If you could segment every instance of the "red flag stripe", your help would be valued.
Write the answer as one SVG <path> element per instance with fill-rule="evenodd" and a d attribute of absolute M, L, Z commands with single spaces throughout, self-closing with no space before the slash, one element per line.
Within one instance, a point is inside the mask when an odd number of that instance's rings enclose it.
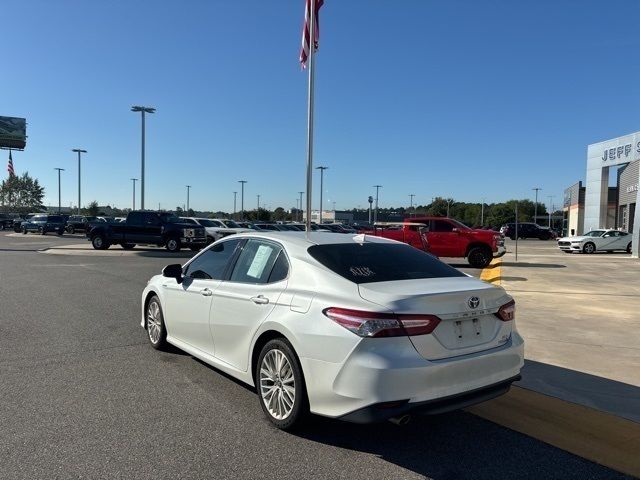
<path fill-rule="evenodd" d="M 12 158 L 11 154 L 11 150 L 9 153 L 9 157 L 7 169 L 9 174 L 9 176 L 14 176 L 15 174 Z"/>
<path fill-rule="evenodd" d="M 314 44 L 314 51 L 317 51 L 319 40 L 319 10 L 322 6 L 325 0 L 305 0 L 305 13 L 302 36 L 302 42 L 299 60 L 303 68 L 305 68 L 309 53 L 310 37 L 310 29 L 311 3 L 314 2 L 315 6 Z"/>

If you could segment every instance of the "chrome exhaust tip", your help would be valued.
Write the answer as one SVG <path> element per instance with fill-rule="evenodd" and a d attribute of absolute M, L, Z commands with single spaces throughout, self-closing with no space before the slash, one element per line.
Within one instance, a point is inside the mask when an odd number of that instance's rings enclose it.
<path fill-rule="evenodd" d="M 396 425 L 401 426 L 407 425 L 410 421 L 411 419 L 411 415 L 407 414 L 397 417 L 393 417 L 389 419 L 390 422 Z"/>

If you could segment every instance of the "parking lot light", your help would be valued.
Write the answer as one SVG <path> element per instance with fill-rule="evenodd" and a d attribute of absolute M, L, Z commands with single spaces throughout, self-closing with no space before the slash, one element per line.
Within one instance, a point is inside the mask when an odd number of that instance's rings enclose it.
<path fill-rule="evenodd" d="M 238 183 L 241 183 L 241 219 L 244 220 L 245 213 L 244 212 L 244 185 L 248 182 L 245 180 L 239 180 Z"/>
<path fill-rule="evenodd" d="M 321 175 L 320 196 L 320 201 L 319 220 L 319 224 L 322 224 L 323 199 L 323 175 L 325 170 L 329 168 L 330 167 L 323 166 L 319 166 L 315 168 L 319 170 L 320 170 Z"/>
<path fill-rule="evenodd" d="M 187 198 L 186 211 L 188 215 L 188 213 L 190 209 L 190 191 L 191 185 L 186 185 L 187 191 Z"/>
<path fill-rule="evenodd" d="M 139 179 L 135 178 L 131 178 L 133 185 L 132 205 L 132 210 L 135 210 L 135 182 Z"/>
<path fill-rule="evenodd" d="M 141 209 L 144 210 L 145 208 L 145 140 L 145 113 L 155 113 L 156 109 L 152 107 L 138 106 L 132 106 L 131 109 L 132 112 L 141 112 L 141 179 L 140 177 L 141 185 Z"/>
<path fill-rule="evenodd" d="M 379 189 L 382 188 L 382 185 L 374 185 L 374 186 L 376 189 L 375 205 L 374 218 L 374 225 L 377 221 L 378 211 Z"/>
<path fill-rule="evenodd" d="M 80 215 L 81 203 L 81 154 L 83 153 L 87 153 L 87 151 L 86 150 L 75 148 L 77 149 L 72 149 L 72 151 L 77 153 L 78 155 L 78 199 L 77 214 Z"/>

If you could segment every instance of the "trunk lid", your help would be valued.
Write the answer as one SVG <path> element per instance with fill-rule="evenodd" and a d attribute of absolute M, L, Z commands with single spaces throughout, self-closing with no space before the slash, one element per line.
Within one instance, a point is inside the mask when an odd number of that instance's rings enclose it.
<path fill-rule="evenodd" d="M 512 299 L 504 290 L 471 277 L 452 277 L 359 284 L 359 293 L 362 298 L 382 306 L 398 314 L 431 314 L 439 317 L 442 321 L 430 335 L 409 336 L 417 351 L 427 360 L 434 360 L 468 354 L 497 347 L 505 343 L 510 337 L 512 322 L 503 322 L 493 314 L 503 305 Z"/>

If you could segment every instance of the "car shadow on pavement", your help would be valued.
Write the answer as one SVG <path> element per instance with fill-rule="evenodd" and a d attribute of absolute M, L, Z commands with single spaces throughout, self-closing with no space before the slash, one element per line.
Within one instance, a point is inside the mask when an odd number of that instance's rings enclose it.
<path fill-rule="evenodd" d="M 308 440 L 345 449 L 371 454 L 427 478 L 442 479 L 475 479 L 551 478 L 566 479 L 601 478 L 628 478 L 623 475 L 556 448 L 463 411 L 431 416 L 417 416 L 407 425 L 399 427 L 389 422 L 367 425 L 357 425 L 318 417 L 312 418 L 302 431 L 294 434 Z"/>
<path fill-rule="evenodd" d="M 133 252 L 135 252 L 136 256 L 151 258 L 190 258 L 196 255 L 199 252 L 187 251 L 182 251 L 173 253 L 163 250 L 157 250 L 153 249 L 143 250 L 134 249 Z"/>

